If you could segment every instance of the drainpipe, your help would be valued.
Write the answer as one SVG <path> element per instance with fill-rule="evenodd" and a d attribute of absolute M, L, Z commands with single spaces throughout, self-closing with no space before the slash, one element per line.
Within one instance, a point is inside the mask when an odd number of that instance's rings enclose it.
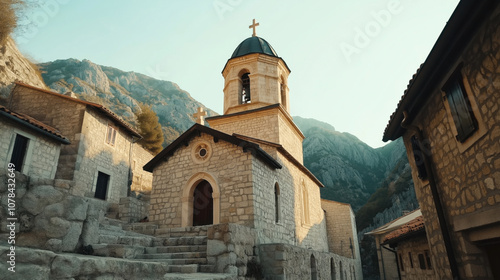
<path fill-rule="evenodd" d="M 439 224 L 442 234 L 446 252 L 451 270 L 453 279 L 455 280 L 459 280 L 458 266 L 452 244 L 451 236 L 445 214 L 443 206 L 438 190 L 436 182 L 431 166 L 431 161 L 421 141 L 423 138 L 423 133 L 417 126 L 411 125 L 407 123 L 408 117 L 408 111 L 403 112 L 404 117 L 401 123 L 401 127 L 407 130 L 414 132 L 417 137 L 417 142 L 419 147 L 422 152 L 423 163 L 426 170 L 433 200 L 436 208 L 436 212 L 438 217 Z"/>
<path fill-rule="evenodd" d="M 133 146 L 138 140 L 143 139 L 140 137 L 136 138 L 133 136 L 132 135 L 132 140 L 130 144 L 129 155 L 129 164 L 128 177 L 127 196 L 127 197 L 130 196 L 131 192 L 131 187 L 133 180 L 131 167 L 132 157 Z"/>

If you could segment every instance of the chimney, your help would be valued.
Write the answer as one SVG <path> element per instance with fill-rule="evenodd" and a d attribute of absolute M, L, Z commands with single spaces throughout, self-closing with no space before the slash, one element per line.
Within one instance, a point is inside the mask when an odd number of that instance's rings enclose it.
<path fill-rule="evenodd" d="M 77 98 L 76 94 L 72 91 L 69 91 L 63 94 L 66 96 L 67 96 L 77 99 Z"/>

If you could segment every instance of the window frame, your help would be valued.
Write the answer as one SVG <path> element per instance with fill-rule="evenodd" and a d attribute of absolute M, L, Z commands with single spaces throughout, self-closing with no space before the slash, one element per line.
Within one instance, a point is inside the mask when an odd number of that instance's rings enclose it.
<path fill-rule="evenodd" d="M 455 66 L 449 72 L 447 76 L 442 80 L 441 87 L 442 101 L 446 111 L 446 119 L 453 135 L 458 135 L 458 132 L 454 122 L 451 109 L 444 90 L 449 81 L 457 77 L 458 73 L 463 87 L 464 93 L 467 97 L 470 107 L 469 107 L 475 118 L 478 129 L 462 142 L 458 141 L 455 137 L 455 142 L 460 153 L 462 153 L 469 149 L 472 145 L 484 136 L 488 131 L 483 120 L 482 113 L 476 102 L 476 98 L 467 78 L 462 71 L 463 62 L 457 62 Z"/>
<path fill-rule="evenodd" d="M 108 123 L 107 130 L 106 128 L 105 140 L 106 144 L 107 144 L 114 147 L 115 145 L 116 147 L 116 141 L 118 132 L 118 128 L 115 125 L 111 124 Z M 111 130 L 111 134 L 110 136 L 110 132 Z"/>
<path fill-rule="evenodd" d="M 24 158 L 23 159 L 23 163 L 19 172 L 26 175 L 29 175 L 32 159 L 34 146 L 36 142 L 36 137 L 32 135 L 18 129 L 14 129 L 11 138 L 8 154 L 7 160 L 5 164 L 6 169 L 12 158 L 12 154 L 14 149 L 15 144 L 17 135 L 21 136 L 28 139 L 25 150 Z"/>
<path fill-rule="evenodd" d="M 450 111 L 455 128 L 455 137 L 458 142 L 463 143 L 477 131 L 479 127 L 468 95 L 464 85 L 463 78 L 459 70 L 456 70 L 443 87 L 444 97 L 447 101 L 449 110 Z"/>

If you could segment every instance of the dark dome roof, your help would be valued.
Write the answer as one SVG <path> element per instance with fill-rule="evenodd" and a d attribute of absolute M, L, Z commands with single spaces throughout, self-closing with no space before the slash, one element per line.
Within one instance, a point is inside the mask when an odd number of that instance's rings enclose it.
<path fill-rule="evenodd" d="M 250 37 L 241 42 L 232 54 L 231 59 L 237 57 L 255 53 L 260 53 L 268 55 L 275 57 L 278 57 L 277 53 L 267 41 L 262 38 L 256 36 L 254 37 Z"/>

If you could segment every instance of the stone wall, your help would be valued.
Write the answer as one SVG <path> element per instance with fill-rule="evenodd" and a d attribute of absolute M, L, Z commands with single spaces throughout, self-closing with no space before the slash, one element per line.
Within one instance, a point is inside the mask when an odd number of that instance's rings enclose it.
<path fill-rule="evenodd" d="M 445 212 L 446 219 L 451 230 L 452 241 L 461 277 L 475 277 L 491 279 L 491 273 L 487 265 L 488 261 L 486 254 L 481 248 L 473 244 L 469 234 L 475 231 L 481 236 L 480 227 L 500 221 L 487 213 L 498 213 L 500 209 L 500 96 L 500 72 L 497 66 L 500 62 L 500 13 L 497 9 L 477 33 L 474 38 L 448 73 L 444 73 L 434 91 L 412 123 L 423 130 L 424 142 L 428 147 L 424 152 L 430 156 L 438 190 Z M 405 143 L 412 168 L 416 194 L 426 223 L 426 230 L 432 255 L 436 261 L 436 271 L 439 279 L 451 279 L 449 264 L 428 181 L 419 179 L 410 141 L 412 134 L 407 132 L 404 136 Z M 461 70 L 464 86 L 479 127 L 464 143 L 457 142 L 455 125 L 441 88 L 455 70 L 459 68 L 459 63 L 463 63 Z M 494 233 L 499 236 L 498 230 L 489 232 Z M 486 221 L 485 225 L 479 222 Z"/>
<path fill-rule="evenodd" d="M 119 207 L 119 216 L 120 220 L 125 221 L 128 223 L 133 223 L 138 222 L 149 215 L 150 195 L 145 195 L 139 194 L 138 197 L 124 197 L 120 198 Z"/>
<path fill-rule="evenodd" d="M 304 137 L 298 129 L 292 123 L 292 118 L 284 114 L 278 106 L 273 108 L 263 110 L 256 112 L 239 114 L 232 116 L 224 116 L 206 120 L 214 130 L 215 129 L 231 135 L 234 133 L 267 141 L 274 143 L 280 144 L 301 163 L 303 162 L 303 157 L 302 142 Z"/>
<path fill-rule="evenodd" d="M 426 252 L 430 259 L 429 246 L 426 237 L 422 235 L 422 237 L 413 238 L 399 243 L 397 249 L 398 259 L 401 254 L 402 266 L 400 269 L 401 279 L 407 280 L 430 279 L 439 279 L 435 273 L 433 268 L 432 261 L 430 266 L 428 265 L 428 261 L 426 258 Z M 419 258 L 419 254 L 421 259 L 423 257 L 423 264 Z M 411 254 L 411 260 L 409 259 Z"/>
<path fill-rule="evenodd" d="M 218 202 L 214 198 L 214 223 L 217 218 L 220 223 L 235 223 L 253 226 L 254 220 L 253 210 L 252 169 L 251 171 L 253 156 L 248 152 L 243 152 L 242 148 L 221 140 L 215 143 L 213 137 L 204 134 L 189 141 L 189 146 L 180 146 L 167 161 L 160 164 L 153 171 L 153 187 L 150 204 L 149 219 L 163 225 L 168 225 L 172 227 L 180 227 L 192 225 L 192 204 L 190 207 L 188 202 L 192 202 L 192 193 L 197 184 L 202 180 L 207 180 L 211 185 L 214 191 L 214 197 L 218 196 Z M 196 161 L 195 150 L 199 144 L 205 145 L 210 155 L 205 161 Z M 191 209 L 191 216 L 188 214 Z"/>
<path fill-rule="evenodd" d="M 245 226 L 234 224 L 219 224 L 211 226 L 207 229 L 207 256 L 208 264 L 214 266 L 214 272 L 221 273 L 228 273 L 234 275 L 238 275 L 240 279 L 253 279 L 261 273 L 254 253 L 255 239 L 255 234 L 254 230 Z"/>
<path fill-rule="evenodd" d="M 50 139 L 38 133 L 26 128 L 3 117 L 0 117 L 0 165 L 5 173 L 10 161 L 15 140 L 17 133 L 29 138 L 27 151 L 24 162 L 22 171 L 27 175 L 34 177 L 52 179 L 55 177 L 61 147 L 60 143 Z"/>
<path fill-rule="evenodd" d="M 85 111 L 85 105 L 76 103 L 70 100 L 44 93 L 41 93 L 34 89 L 18 86 L 16 86 L 10 97 L 8 108 L 14 111 L 26 114 L 34 118 L 59 130 L 72 144 L 62 146 L 59 161 L 59 166 L 55 178 L 69 180 L 73 180 L 74 171 L 78 166 L 75 153 L 80 147 L 82 122 Z"/>
<path fill-rule="evenodd" d="M 82 246 L 97 243 L 98 235 L 99 221 L 103 219 L 108 206 L 107 202 L 95 199 L 72 196 L 69 192 L 72 187 L 72 181 L 56 179 L 55 180 L 30 178 L 16 171 L 15 175 L 16 181 L 15 192 L 15 206 L 16 228 L 15 245 L 19 246 L 43 249 L 58 252 L 74 252 Z M 0 179 L 0 198 L 2 205 L 0 217 L 8 217 L 7 212 L 8 192 L 4 184 L 7 180 L 7 174 L 1 174 Z M 0 235 L 0 245 L 7 245 L 10 230 L 7 226 L 8 220 L 4 218 L 1 222 Z"/>
<path fill-rule="evenodd" d="M 132 153 L 132 162 L 131 166 L 132 176 L 132 180 L 131 191 L 139 193 L 150 193 L 152 188 L 153 173 L 148 172 L 143 170 L 143 166 L 147 163 L 155 156 L 138 144 L 133 144 Z"/>
<path fill-rule="evenodd" d="M 357 234 L 354 214 L 349 204 L 346 204 L 322 199 L 321 202 L 322 207 L 325 211 L 327 228 L 328 244 L 330 252 L 346 257 L 353 258 L 360 258 L 359 249 L 359 244 L 357 238 Z"/>
<path fill-rule="evenodd" d="M 262 271 L 268 280 L 290 280 L 319 279 L 323 280 L 330 279 L 362 279 L 361 264 L 359 260 L 342 257 L 335 254 L 310 250 L 291 245 L 281 244 L 263 244 L 258 246 L 258 254 L 260 261 Z"/>
<path fill-rule="evenodd" d="M 106 200 L 115 203 L 119 203 L 119 198 L 127 196 L 132 158 L 132 140 L 130 135 L 122 128 L 116 125 L 101 113 L 93 109 L 87 108 L 84 117 L 81 134 L 81 143 L 78 152 L 77 159 L 78 165 L 75 171 L 74 179 L 76 183 L 73 192 L 74 195 L 93 197 L 95 192 L 95 188 L 98 174 L 100 172 L 110 175 L 110 179 L 106 196 Z M 106 143 L 106 137 L 108 125 L 112 125 L 117 129 L 115 144 L 113 145 Z"/>

